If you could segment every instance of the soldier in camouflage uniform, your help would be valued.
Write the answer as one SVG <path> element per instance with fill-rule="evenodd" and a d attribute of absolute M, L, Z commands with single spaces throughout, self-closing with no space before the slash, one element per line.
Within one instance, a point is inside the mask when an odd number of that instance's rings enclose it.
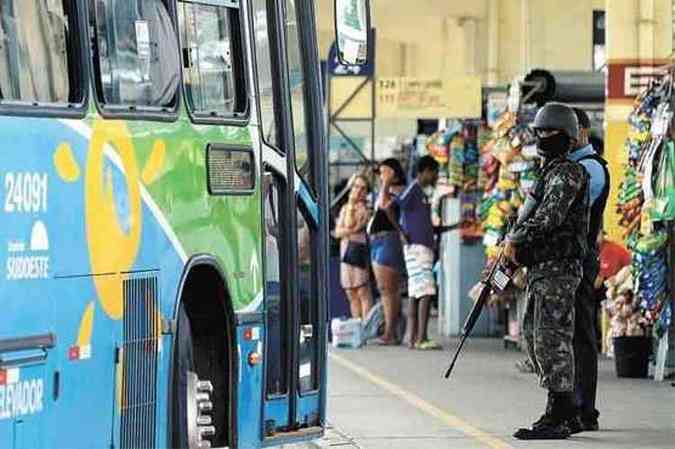
<path fill-rule="evenodd" d="M 520 439 L 564 439 L 577 430 L 574 396 L 575 385 L 573 340 L 575 317 L 575 293 L 582 277 L 582 261 L 588 249 L 589 203 L 587 174 L 581 165 L 567 159 L 568 152 L 578 137 L 578 125 L 576 116 L 572 109 L 562 104 L 550 103 L 538 112 L 533 126 L 537 135 L 538 149 L 544 161 L 539 180 L 522 209 L 517 222 L 504 241 L 505 255 L 518 265 L 527 267 L 527 307 L 523 322 L 523 331 L 528 354 L 540 379 L 540 385 L 549 391 L 546 413 L 529 429 L 520 429 L 514 436 Z"/>

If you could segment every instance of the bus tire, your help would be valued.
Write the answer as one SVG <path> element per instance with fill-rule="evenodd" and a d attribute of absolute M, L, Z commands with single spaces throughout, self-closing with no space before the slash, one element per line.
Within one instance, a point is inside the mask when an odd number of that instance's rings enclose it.
<path fill-rule="evenodd" d="M 178 313 L 177 326 L 175 337 L 175 344 L 173 363 L 173 408 L 172 443 L 171 447 L 177 449 L 189 449 L 188 414 L 188 373 L 195 371 L 192 335 L 190 323 L 189 319 L 185 310 L 184 304 L 181 303 Z"/>
<path fill-rule="evenodd" d="M 213 404 L 210 399 L 214 389 L 210 381 L 198 379 L 194 356 L 194 341 L 190 321 L 182 303 L 179 310 L 176 334 L 174 360 L 173 411 L 175 419 L 173 425 L 173 440 L 172 447 L 179 449 L 199 449 L 203 447 L 212 447 L 208 438 L 216 435 L 216 429 L 212 424 L 212 419 L 210 415 L 213 411 Z"/>

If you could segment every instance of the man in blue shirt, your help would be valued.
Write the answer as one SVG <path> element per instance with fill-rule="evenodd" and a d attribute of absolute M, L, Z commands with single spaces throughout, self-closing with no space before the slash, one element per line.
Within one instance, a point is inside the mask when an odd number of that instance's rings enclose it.
<path fill-rule="evenodd" d="M 583 264 L 583 278 L 576 293 L 575 312 L 575 329 L 574 340 L 576 397 L 581 423 L 581 429 L 587 431 L 598 430 L 598 421 L 599 413 L 596 408 L 598 348 L 596 328 L 598 302 L 596 298 L 594 284 L 600 268 L 599 261 L 598 235 L 602 228 L 602 221 L 610 186 L 610 177 L 605 160 L 596 153 L 589 141 L 590 119 L 582 109 L 574 108 L 580 127 L 580 132 L 577 149 L 570 153 L 569 159 L 581 164 L 589 175 L 590 204 L 591 208 L 588 241 L 590 251 Z"/>
<path fill-rule="evenodd" d="M 434 230 L 431 219 L 431 205 L 423 189 L 435 185 L 438 179 L 439 163 L 430 156 L 424 156 L 418 162 L 416 168 L 416 178 L 396 200 L 401 210 L 400 225 L 405 237 L 404 253 L 408 278 L 408 294 L 409 298 L 408 315 L 408 326 L 409 348 L 423 350 L 440 349 L 439 345 L 428 338 L 427 332 L 431 301 L 436 292 L 436 285 L 433 273 L 434 251 Z"/>

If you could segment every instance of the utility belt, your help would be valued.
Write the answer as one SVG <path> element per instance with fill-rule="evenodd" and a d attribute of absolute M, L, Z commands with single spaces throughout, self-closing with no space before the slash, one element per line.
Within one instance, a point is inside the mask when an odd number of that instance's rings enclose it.
<path fill-rule="evenodd" d="M 589 255 L 588 246 L 585 238 L 570 235 L 554 239 L 550 239 L 531 242 L 518 251 L 517 258 L 519 263 L 524 266 L 529 267 L 543 262 L 566 259 L 575 260 L 586 261 Z"/>

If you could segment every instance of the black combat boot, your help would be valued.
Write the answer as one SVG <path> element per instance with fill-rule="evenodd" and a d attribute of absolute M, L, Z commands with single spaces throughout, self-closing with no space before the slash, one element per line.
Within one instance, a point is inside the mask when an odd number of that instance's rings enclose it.
<path fill-rule="evenodd" d="M 553 401 L 553 397 L 554 393 L 549 390 L 547 397 L 545 412 L 539 419 L 532 424 L 532 428 L 535 428 L 547 421 L 550 418 L 551 414 Z"/>
<path fill-rule="evenodd" d="M 599 430 L 599 426 L 598 419 L 596 418 L 592 418 L 582 417 L 580 420 L 582 426 L 582 430 L 585 431 L 597 431 Z"/>
<path fill-rule="evenodd" d="M 565 393 L 564 400 L 564 407 L 566 419 L 566 424 L 570 431 L 571 435 L 577 434 L 582 432 L 585 430 L 582 424 L 582 421 L 579 414 L 579 411 L 576 405 L 576 397 L 574 392 Z"/>
<path fill-rule="evenodd" d="M 582 422 L 582 421 L 578 415 L 575 415 L 575 416 L 569 419 L 566 423 L 570 431 L 571 436 L 572 435 L 577 434 L 587 430 L 584 426 Z"/>
<path fill-rule="evenodd" d="M 556 440 L 567 439 L 570 435 L 570 430 L 566 423 L 570 418 L 576 414 L 573 401 L 570 393 L 559 393 L 549 392 L 546 412 L 538 421 L 533 424 L 531 429 L 520 428 L 514 435 L 515 438 L 523 440 Z"/>
<path fill-rule="evenodd" d="M 599 422 L 598 424 L 599 412 L 594 409 L 590 412 L 586 411 L 580 411 L 580 420 L 584 431 L 595 431 L 599 430 Z"/>
<path fill-rule="evenodd" d="M 565 422 L 570 431 L 571 436 L 572 435 L 580 433 L 586 430 L 584 426 L 583 422 L 580 417 L 576 414 L 575 414 Z M 533 429 L 545 423 L 550 418 L 551 408 L 551 402 L 550 397 L 551 393 L 549 393 L 549 399 L 547 403 L 546 413 L 539 418 L 539 420 L 533 423 L 532 426 Z"/>
<path fill-rule="evenodd" d="M 560 407 L 561 411 L 564 410 L 563 414 L 567 417 L 565 423 L 569 429 L 571 435 L 577 434 L 582 432 L 585 430 L 575 404 L 575 398 L 574 393 L 559 393 Z M 555 393 L 549 392 L 549 400 L 548 398 L 546 413 L 550 415 L 551 413 L 551 405 L 552 403 L 551 396 L 557 394 Z M 543 415 L 538 422 L 533 423 L 533 428 L 537 427 L 540 423 L 540 421 L 547 415 Z"/>

